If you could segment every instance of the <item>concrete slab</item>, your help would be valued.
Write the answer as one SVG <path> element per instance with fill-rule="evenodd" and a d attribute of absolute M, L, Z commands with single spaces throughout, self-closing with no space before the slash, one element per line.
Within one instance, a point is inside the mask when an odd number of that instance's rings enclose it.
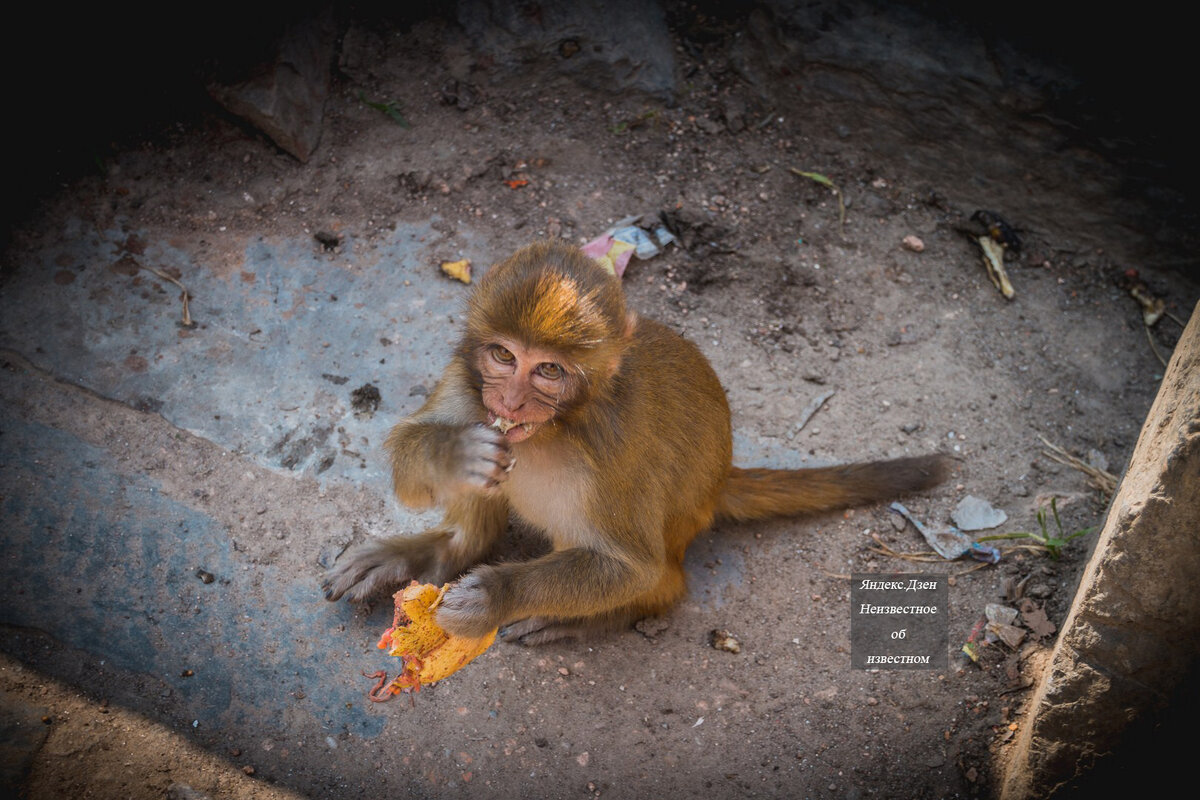
<path fill-rule="evenodd" d="M 334 674 L 350 675 L 364 667 L 365 647 L 350 653 L 325 644 L 353 612 L 324 602 L 311 583 L 301 582 L 269 565 L 251 565 L 236 553 L 222 523 L 164 496 L 155 479 L 123 471 L 108 453 L 61 431 L 12 419 L 5 427 L 0 454 L 0 493 L 3 497 L 0 578 L 10 594 L 0 609 L 0 624 L 43 631 L 69 648 L 90 653 L 113 668 L 150 676 L 157 696 L 171 698 L 172 709 L 193 725 L 217 731 L 292 725 L 336 732 L 343 722 L 329 712 L 361 697 L 322 677 Z M 383 717 L 367 717 L 355 729 L 359 735 L 376 736 L 383 727 Z M 130 686 L 130 694 L 111 699 L 139 706 L 147 688 Z M 381 631 L 387 625 L 386 612 L 376 622 Z"/>
<path fill-rule="evenodd" d="M 416 409 L 437 379 L 456 334 L 456 319 L 466 287 L 441 275 L 436 264 L 450 256 L 472 258 L 477 272 L 487 266 L 482 249 L 465 245 L 447 252 L 435 218 L 423 224 L 398 224 L 386 240 L 364 245 L 345 235 L 333 254 L 310 236 L 250 240 L 236 263 L 204 264 L 186 250 L 137 229 L 89 230 L 76 219 L 3 289 L 0 347 L 16 349 L 62 377 L 133 406 L 158 413 L 174 424 L 271 467 L 370 485 L 382 493 L 390 491 L 380 460 L 367 457 L 397 418 Z M 351 392 L 370 383 L 382 392 L 378 414 L 355 412 Z M 182 327 L 180 289 L 149 270 L 170 273 L 188 288 L 193 328 Z"/>

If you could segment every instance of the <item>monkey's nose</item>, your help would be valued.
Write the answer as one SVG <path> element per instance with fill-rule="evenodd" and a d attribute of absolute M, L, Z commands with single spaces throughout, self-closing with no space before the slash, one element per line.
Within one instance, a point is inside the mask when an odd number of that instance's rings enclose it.
<path fill-rule="evenodd" d="M 515 402 L 517 403 L 508 402 L 507 399 L 502 399 L 500 403 L 500 407 L 496 410 L 497 416 L 503 417 L 507 419 L 515 419 L 516 415 L 524 406 L 524 402 Z"/>

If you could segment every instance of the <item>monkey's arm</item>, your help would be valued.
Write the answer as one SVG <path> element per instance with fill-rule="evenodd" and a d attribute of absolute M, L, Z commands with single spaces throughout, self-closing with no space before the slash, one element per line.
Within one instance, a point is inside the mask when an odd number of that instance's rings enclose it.
<path fill-rule="evenodd" d="M 397 424 L 390 433 L 385 444 L 391 456 L 394 491 L 404 505 L 419 509 L 435 505 L 446 506 L 459 495 L 487 492 L 505 479 L 513 461 L 510 448 L 502 433 L 482 424 L 487 415 L 478 400 L 478 391 L 471 386 L 465 369 L 456 358 L 446 370 L 434 391 L 415 414 Z"/>
<path fill-rule="evenodd" d="M 435 504 L 445 507 L 445 518 L 438 527 L 418 534 L 369 540 L 346 551 L 323 577 L 324 597 L 335 601 L 344 595 L 360 601 L 415 580 L 442 585 L 484 558 L 507 526 L 508 504 L 501 494 L 489 490 L 506 477 L 512 455 L 500 432 L 479 424 L 485 413 L 472 399 L 471 389 L 462 366 L 453 361 L 420 411 L 393 427 L 386 444 L 391 456 L 395 491 L 402 503 L 419 508 Z"/>

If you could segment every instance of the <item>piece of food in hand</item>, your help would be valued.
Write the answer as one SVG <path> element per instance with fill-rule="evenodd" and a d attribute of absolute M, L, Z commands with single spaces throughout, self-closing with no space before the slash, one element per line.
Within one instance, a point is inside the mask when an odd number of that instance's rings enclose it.
<path fill-rule="evenodd" d="M 436 623 L 435 612 L 450 583 L 439 588 L 431 584 L 419 584 L 415 581 L 394 595 L 396 604 L 393 626 L 383 633 L 378 648 L 388 650 L 389 654 L 403 659 L 403 669 L 387 688 L 390 693 L 419 690 L 422 685 L 433 683 L 447 677 L 472 661 L 491 645 L 496 635 L 496 630 L 480 638 L 469 638 L 450 635 Z"/>

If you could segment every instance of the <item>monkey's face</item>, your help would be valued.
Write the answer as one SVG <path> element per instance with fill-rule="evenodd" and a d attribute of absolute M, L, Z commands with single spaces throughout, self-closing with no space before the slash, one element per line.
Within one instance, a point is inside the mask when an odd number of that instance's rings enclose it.
<path fill-rule="evenodd" d="M 510 443 L 522 442 L 535 435 L 541 427 L 552 420 L 576 394 L 576 376 L 572 374 L 561 354 L 544 348 L 526 347 L 511 340 L 499 340 L 483 345 L 477 355 L 477 363 L 482 379 L 482 401 L 487 413 L 487 423 L 499 429 Z"/>

